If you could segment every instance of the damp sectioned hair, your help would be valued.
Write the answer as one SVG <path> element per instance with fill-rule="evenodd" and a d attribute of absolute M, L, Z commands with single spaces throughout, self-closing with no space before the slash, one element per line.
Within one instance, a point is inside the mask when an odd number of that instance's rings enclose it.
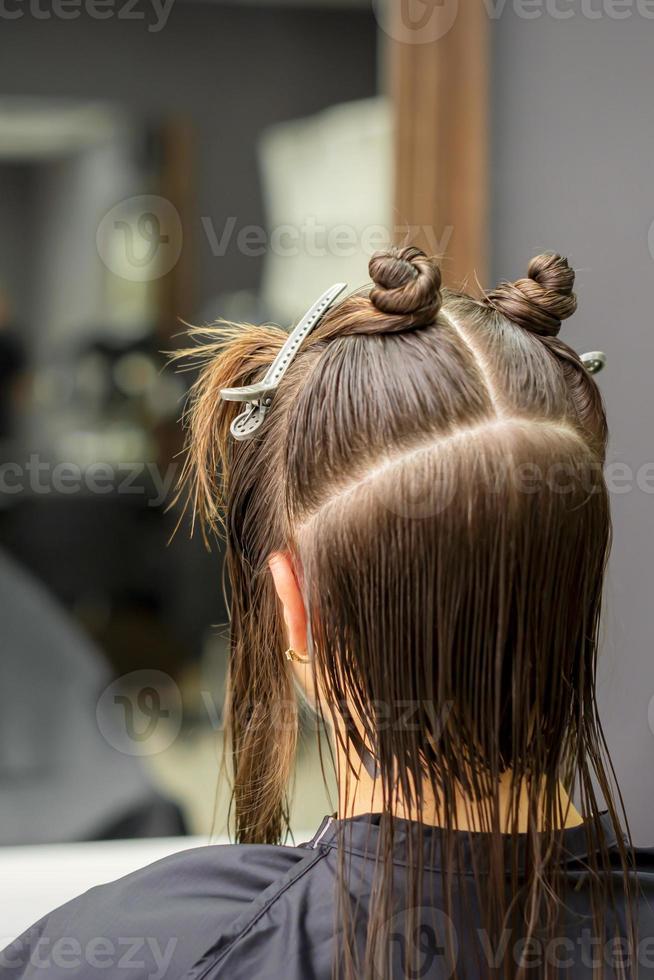
<path fill-rule="evenodd" d="M 595 685 L 601 598 L 611 534 L 609 502 L 603 474 L 608 429 L 599 389 L 577 353 L 559 338 L 560 322 L 575 311 L 574 270 L 558 253 L 534 257 L 525 279 L 502 283 L 480 300 L 443 288 L 437 262 L 411 246 L 378 252 L 370 260 L 372 288 L 352 294 L 330 309 L 298 349 L 254 438 L 238 443 L 229 434 L 238 406 L 220 399 L 221 389 L 258 382 L 288 338 L 280 328 L 222 325 L 193 331 L 196 346 L 184 354 L 201 370 L 191 395 L 183 488 L 206 533 L 224 533 L 231 608 L 231 636 L 228 710 L 236 840 L 279 843 L 288 831 L 288 790 L 298 738 L 293 677 L 285 658 L 284 625 L 267 562 L 276 551 L 291 554 L 307 612 L 311 659 L 320 701 L 347 758 L 365 752 L 373 761 L 383 798 L 376 884 L 363 944 L 357 937 L 356 896 L 348 885 L 346 857 L 341 860 L 335 976 L 391 979 L 389 923 L 399 910 L 392 858 L 399 804 L 416 814 L 407 841 L 410 857 L 401 889 L 408 930 L 416 909 L 431 902 L 423 890 L 422 809 L 427 794 L 438 802 L 445 914 L 477 915 L 493 944 L 507 927 L 522 939 L 559 936 L 566 898 L 560 781 L 579 801 L 588 840 L 587 876 L 596 936 L 612 939 L 614 890 L 632 895 L 631 854 L 623 810 L 598 716 Z M 477 975 L 513 978 L 525 975 L 510 948 Z M 605 805 L 619 844 L 621 869 L 610 868 L 600 811 Z M 482 833 L 457 831 L 459 799 L 475 801 Z M 475 870 L 463 885 L 459 842 L 467 837 Z M 510 773 L 509 826 L 500 813 L 499 784 Z M 525 855 L 506 877 L 507 846 Z M 518 829 L 519 799 L 527 799 L 527 828 Z M 548 962 L 527 976 L 560 976 Z M 625 926 L 633 949 L 636 928 L 631 920 Z M 407 704 L 412 704 L 411 725 L 403 723 Z M 346 788 L 352 774 L 336 773 Z"/>

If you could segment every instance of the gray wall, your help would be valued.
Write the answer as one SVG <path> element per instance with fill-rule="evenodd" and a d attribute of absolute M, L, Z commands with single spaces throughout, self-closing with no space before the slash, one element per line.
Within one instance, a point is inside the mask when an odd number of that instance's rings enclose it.
<path fill-rule="evenodd" d="M 219 237 L 228 217 L 237 216 L 237 228 L 264 222 L 256 153 L 256 139 L 269 124 L 310 114 L 335 103 L 377 94 L 377 28 L 371 5 L 358 9 L 301 9 L 226 5 L 175 0 L 166 26 L 156 34 L 148 31 L 152 5 L 142 0 L 136 12 L 148 13 L 149 21 L 117 19 L 96 20 L 84 15 L 74 20 L 39 20 L 29 16 L 3 23 L 0 35 L 0 95 L 68 97 L 114 102 L 146 120 L 157 121 L 177 114 L 192 119 L 196 132 L 197 179 L 193 185 L 198 214 L 209 217 Z M 198 290 L 198 311 L 218 292 L 257 287 L 261 273 L 261 258 L 240 255 L 233 240 L 224 257 L 214 257 L 198 220 L 197 227 L 185 231 L 185 242 L 192 242 Z M 185 313 L 192 319 L 197 310 Z"/>
<path fill-rule="evenodd" d="M 610 364 L 598 380 L 606 401 L 611 433 L 609 460 L 626 463 L 634 470 L 654 458 L 654 343 L 653 300 L 654 262 L 648 247 L 648 232 L 654 216 L 654 23 L 635 14 L 620 22 L 605 16 L 591 21 L 579 14 L 562 21 L 545 14 L 537 20 L 521 20 L 507 2 L 503 15 L 494 24 L 494 144 L 492 156 L 492 279 L 522 275 L 531 256 L 548 247 L 566 253 L 577 270 L 579 312 L 563 325 L 562 336 L 579 351 L 598 348 L 606 351 Z M 601 707 L 608 741 L 624 793 L 636 840 L 654 844 L 654 736 L 648 724 L 648 704 L 654 693 L 654 496 L 636 487 L 629 492 L 612 493 L 615 539 L 607 586 L 603 657 L 600 675 Z M 649 473 L 649 490 L 654 489 L 654 466 Z M 579 4 L 559 4 L 559 8 L 578 10 Z"/>

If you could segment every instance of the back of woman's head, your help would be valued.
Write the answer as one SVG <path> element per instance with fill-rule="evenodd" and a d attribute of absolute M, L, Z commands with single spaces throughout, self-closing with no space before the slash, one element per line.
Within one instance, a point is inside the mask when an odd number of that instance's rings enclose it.
<path fill-rule="evenodd" d="M 558 338 L 561 322 L 575 311 L 574 274 L 564 257 L 547 253 L 532 260 L 526 278 L 500 285 L 480 301 L 441 288 L 439 266 L 415 247 L 378 252 L 369 263 L 373 289 L 352 295 L 326 314 L 298 351 L 255 438 L 238 443 L 228 435 L 235 407 L 219 398 L 221 388 L 257 382 L 287 338 L 279 328 L 219 328 L 199 350 L 204 363 L 190 412 L 188 478 L 195 507 L 210 526 L 224 518 L 232 599 L 232 651 L 230 697 L 237 832 L 241 840 L 278 840 L 286 823 L 285 794 L 295 746 L 292 680 L 284 658 L 283 622 L 267 567 L 272 553 L 291 554 L 308 615 L 310 652 L 325 708 L 334 715 L 339 739 L 373 760 L 389 814 L 399 798 L 419 815 L 426 791 L 439 801 L 440 823 L 456 827 L 455 794 L 478 801 L 490 832 L 498 832 L 498 780 L 507 771 L 517 795 L 526 785 L 535 833 L 537 800 L 543 803 L 545 832 L 561 826 L 559 780 L 579 775 L 584 809 L 591 818 L 599 811 L 590 770 L 611 802 L 594 699 L 595 656 L 602 581 L 610 535 L 609 507 L 602 473 L 607 428 L 599 391 L 577 354 Z M 533 833 L 532 890 L 557 856 Z"/>

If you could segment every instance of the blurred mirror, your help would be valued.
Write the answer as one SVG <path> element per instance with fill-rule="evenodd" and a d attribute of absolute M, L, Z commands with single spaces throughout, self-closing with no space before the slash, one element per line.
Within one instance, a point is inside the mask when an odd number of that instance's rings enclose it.
<path fill-rule="evenodd" d="M 101 20 L 86 12 L 76 19 L 23 17 L 0 67 L 0 771 L 0 845 L 153 836 L 226 834 L 228 789 L 219 781 L 228 632 L 219 547 L 209 554 L 174 500 L 183 436 L 180 420 L 192 374 L 178 374 L 167 365 L 168 354 L 184 344 L 185 323 L 206 324 L 219 318 L 291 324 L 331 281 L 366 282 L 368 255 L 389 239 L 392 191 L 390 110 L 379 90 L 378 24 L 367 4 L 349 3 L 295 5 L 178 2 L 163 25 L 117 16 Z M 322 785 L 316 718 L 304 718 L 292 826 L 309 832 L 333 805 Z"/>

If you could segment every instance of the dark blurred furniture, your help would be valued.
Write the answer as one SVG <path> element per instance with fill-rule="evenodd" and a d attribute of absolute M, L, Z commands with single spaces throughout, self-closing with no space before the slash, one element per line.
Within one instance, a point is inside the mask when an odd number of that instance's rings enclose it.
<path fill-rule="evenodd" d="M 207 552 L 198 534 L 191 540 L 185 526 L 171 539 L 179 515 L 165 511 L 165 505 L 151 506 L 156 490 L 136 483 L 127 492 L 96 495 L 77 493 L 68 497 L 56 493 L 21 497 L 8 511 L 0 511 L 0 544 L 50 590 L 65 608 L 74 614 L 105 654 L 117 675 L 148 666 L 175 674 L 184 663 L 199 658 L 206 633 L 212 625 L 227 622 L 220 579 L 220 555 Z"/>

